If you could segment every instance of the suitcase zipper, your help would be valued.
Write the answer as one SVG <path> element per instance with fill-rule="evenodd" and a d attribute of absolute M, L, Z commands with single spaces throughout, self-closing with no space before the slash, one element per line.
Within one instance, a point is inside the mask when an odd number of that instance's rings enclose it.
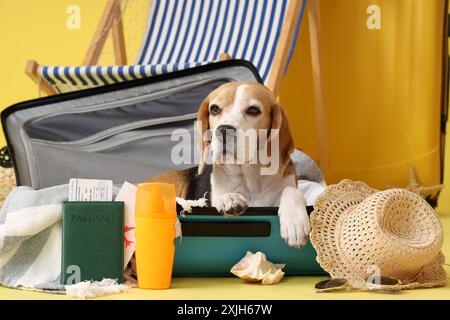
<path fill-rule="evenodd" d="M 182 136 L 182 134 L 173 134 L 173 130 L 159 133 L 144 133 L 138 134 L 134 136 L 128 137 L 120 141 L 102 141 L 97 144 L 86 146 L 79 151 L 99 152 L 104 151 L 126 145 L 135 142 L 149 138 L 161 137 L 170 135 L 177 136 Z M 185 130 L 191 133 L 194 132 L 194 129 L 187 129 Z"/>
<path fill-rule="evenodd" d="M 30 139 L 29 141 L 32 143 L 36 143 L 54 146 L 78 147 L 82 147 L 113 136 L 122 133 L 146 127 L 156 126 L 157 125 L 196 119 L 197 117 L 197 113 L 192 113 L 186 115 L 174 117 L 167 117 L 163 118 L 151 119 L 130 123 L 116 127 L 110 128 L 85 138 L 73 141 L 49 141 L 41 139 Z"/>
<path fill-rule="evenodd" d="M 71 146 L 49 143 L 46 141 L 41 140 L 37 141 L 33 140 L 33 144 L 49 145 L 55 148 L 61 149 L 81 151 L 90 152 L 97 152 L 104 151 L 121 146 L 126 145 L 130 143 L 149 138 L 159 137 L 171 135 L 173 134 L 173 130 L 169 130 L 155 133 L 153 132 L 149 132 L 137 133 L 118 141 L 110 141 L 106 140 L 104 141 L 100 141 L 95 144 L 91 144 L 76 146 Z M 186 131 L 190 132 L 194 132 L 194 129 L 185 128 Z M 183 134 L 174 134 L 174 136 L 180 136 Z M 125 131 L 120 133 L 126 133 Z"/>

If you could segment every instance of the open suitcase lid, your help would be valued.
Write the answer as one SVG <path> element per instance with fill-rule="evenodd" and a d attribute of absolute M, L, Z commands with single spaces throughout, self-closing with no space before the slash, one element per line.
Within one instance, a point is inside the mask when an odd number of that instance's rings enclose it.
<path fill-rule="evenodd" d="M 117 184 L 127 181 L 134 183 L 145 180 L 149 177 L 168 170 L 177 170 L 195 166 L 174 164 L 169 159 L 174 144 L 169 133 L 180 127 L 192 132 L 197 110 L 207 94 L 223 83 L 237 81 L 263 83 L 255 67 L 248 62 L 241 60 L 229 60 L 182 71 L 37 99 L 16 104 L 5 109 L 1 114 L 2 126 L 13 162 L 18 185 L 26 185 L 37 189 L 67 183 L 70 178 L 84 178 L 111 179 Z M 198 152 L 197 147 L 192 144 L 194 152 Z"/>

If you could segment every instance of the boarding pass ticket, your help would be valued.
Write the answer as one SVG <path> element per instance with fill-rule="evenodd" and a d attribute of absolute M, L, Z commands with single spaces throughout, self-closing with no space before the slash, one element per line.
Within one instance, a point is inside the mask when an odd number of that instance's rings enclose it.
<path fill-rule="evenodd" d="M 112 201 L 113 195 L 113 184 L 112 180 L 81 179 L 74 178 L 69 180 L 69 201 Z"/>

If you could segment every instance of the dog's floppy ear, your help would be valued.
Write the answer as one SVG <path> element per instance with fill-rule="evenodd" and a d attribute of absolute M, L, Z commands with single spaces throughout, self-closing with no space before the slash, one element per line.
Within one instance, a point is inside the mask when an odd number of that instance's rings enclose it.
<path fill-rule="evenodd" d="M 277 103 L 272 106 L 271 111 L 272 122 L 269 141 L 268 145 L 269 149 L 269 152 L 271 152 L 271 145 L 275 139 L 278 139 L 279 151 L 279 165 L 278 174 L 282 175 L 286 173 L 287 165 L 289 162 L 291 154 L 294 150 L 295 146 L 285 113 L 281 106 Z"/>
<path fill-rule="evenodd" d="M 200 160 L 198 169 L 198 173 L 200 176 L 203 172 L 205 167 L 208 154 L 208 146 L 210 142 L 207 138 L 206 133 L 209 128 L 209 100 L 207 97 L 202 103 L 199 109 L 197 119 L 197 127 L 199 135 L 200 146 Z"/>

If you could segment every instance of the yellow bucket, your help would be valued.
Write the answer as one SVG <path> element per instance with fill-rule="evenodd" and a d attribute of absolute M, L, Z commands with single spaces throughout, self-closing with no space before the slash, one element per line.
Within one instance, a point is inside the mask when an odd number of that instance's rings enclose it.
<path fill-rule="evenodd" d="M 319 0 L 308 2 L 307 11 L 291 66 L 283 84 L 280 98 L 286 109 L 297 145 L 316 159 L 324 172 L 328 183 L 334 183 L 344 178 L 364 181 L 377 188 L 404 187 L 408 182 L 409 167 L 413 165 L 423 186 L 440 184 L 442 176 L 441 149 L 441 115 L 447 99 L 446 75 L 447 61 L 446 27 L 447 1 L 435 0 Z"/>

